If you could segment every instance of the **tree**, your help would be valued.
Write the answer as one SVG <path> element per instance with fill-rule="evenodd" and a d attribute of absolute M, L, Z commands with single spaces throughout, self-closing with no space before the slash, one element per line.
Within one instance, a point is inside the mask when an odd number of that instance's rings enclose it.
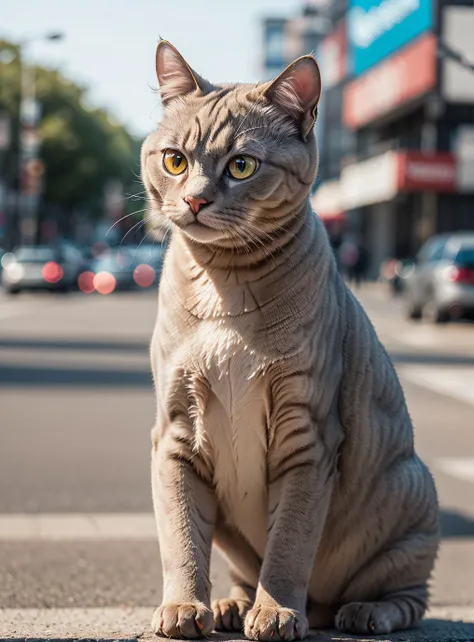
<path fill-rule="evenodd" d="M 40 135 L 41 139 L 41 157 L 45 165 L 45 180 L 42 198 L 45 205 L 60 211 L 62 217 L 71 217 L 80 210 L 96 221 L 104 214 L 103 200 L 105 187 L 109 181 L 118 180 L 123 184 L 125 193 L 131 195 L 141 193 L 143 189 L 138 179 L 140 142 L 135 138 L 105 110 L 88 107 L 86 88 L 79 85 L 62 75 L 60 71 L 36 67 L 36 95 L 41 107 Z M 20 74 L 18 49 L 15 45 L 0 40 L 0 51 L 10 52 L 8 64 L 0 60 L 0 112 L 5 110 L 12 120 L 12 143 L 4 160 L 6 177 L 11 186 L 17 187 L 18 147 L 18 120 L 20 96 Z M 136 200 L 127 200 L 124 214 L 143 209 L 143 203 L 138 196 Z M 132 224 L 138 219 L 131 216 Z"/>

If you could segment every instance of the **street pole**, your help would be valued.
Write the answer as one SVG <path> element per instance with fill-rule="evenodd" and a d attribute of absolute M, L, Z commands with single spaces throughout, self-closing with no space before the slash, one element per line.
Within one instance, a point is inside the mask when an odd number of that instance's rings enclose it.
<path fill-rule="evenodd" d="M 35 92 L 33 67 L 28 66 L 25 59 L 26 47 L 28 43 L 24 42 L 19 45 L 19 52 L 18 59 L 20 75 L 20 105 L 18 157 L 18 218 L 20 241 L 20 245 L 31 245 L 34 239 L 34 203 L 29 194 L 26 185 L 27 160 L 37 154 L 37 145 L 27 144 L 27 136 L 28 128 L 35 125 L 35 107 L 34 98 Z"/>
<path fill-rule="evenodd" d="M 25 39 L 18 44 L 18 58 L 20 70 L 20 105 L 18 175 L 18 200 L 17 204 L 20 244 L 30 245 L 35 243 L 37 238 L 39 205 L 42 186 L 43 165 L 39 157 L 40 144 L 38 131 L 40 118 L 40 108 L 36 98 L 35 75 L 35 68 L 25 55 L 28 45 L 37 40 L 57 41 L 63 38 L 63 33 L 51 33 L 41 37 Z"/>

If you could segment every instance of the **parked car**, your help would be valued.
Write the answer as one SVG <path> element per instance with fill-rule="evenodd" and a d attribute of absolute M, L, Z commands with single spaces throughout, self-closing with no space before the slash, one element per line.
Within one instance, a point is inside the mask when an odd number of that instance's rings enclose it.
<path fill-rule="evenodd" d="M 96 276 L 95 283 L 100 285 L 95 289 L 102 290 L 100 283 L 103 282 L 106 293 L 118 290 L 127 290 L 135 288 L 135 282 L 133 276 L 135 268 L 137 264 L 133 257 L 133 250 L 126 248 L 114 248 L 106 251 L 91 263 L 91 270 Z"/>
<path fill-rule="evenodd" d="M 159 244 L 144 244 L 138 247 L 134 254 L 137 264 L 150 266 L 154 270 L 155 278 L 152 284 L 156 285 L 159 281 L 162 271 L 165 252 L 165 247 L 158 243 Z"/>
<path fill-rule="evenodd" d="M 411 319 L 420 319 L 426 312 L 434 322 L 440 323 L 466 316 L 474 316 L 474 233 L 456 233 L 454 234 L 436 235 L 427 241 L 420 250 L 415 260 L 414 268 L 405 281 L 405 295 L 407 316 Z"/>
<path fill-rule="evenodd" d="M 0 245 L 0 276 L 3 268 L 3 260 L 2 262 L 3 257 L 6 253 L 6 250 L 2 247 Z"/>
<path fill-rule="evenodd" d="M 84 260 L 80 252 L 71 247 L 64 247 L 57 245 L 42 245 L 38 246 L 25 246 L 16 248 L 12 253 L 8 253 L 2 258 L 3 269 L 1 277 L 3 285 L 7 293 L 16 294 L 23 290 L 45 290 L 66 292 L 76 288 L 78 276 L 84 268 Z"/>

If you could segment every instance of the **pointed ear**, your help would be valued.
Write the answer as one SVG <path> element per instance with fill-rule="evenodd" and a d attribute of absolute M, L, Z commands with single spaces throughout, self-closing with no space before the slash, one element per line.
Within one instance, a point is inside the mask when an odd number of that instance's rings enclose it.
<path fill-rule="evenodd" d="M 300 58 L 289 65 L 263 92 L 268 99 L 287 113 L 298 122 L 304 140 L 313 127 L 317 113 L 317 107 L 321 92 L 321 78 L 318 65 L 313 56 L 308 55 Z"/>
<path fill-rule="evenodd" d="M 160 40 L 157 47 L 156 54 L 156 71 L 159 84 L 162 103 L 165 106 L 173 99 L 190 93 L 195 91 L 199 91 L 204 94 L 212 89 L 211 85 L 194 72 L 174 46 L 166 40 Z"/>

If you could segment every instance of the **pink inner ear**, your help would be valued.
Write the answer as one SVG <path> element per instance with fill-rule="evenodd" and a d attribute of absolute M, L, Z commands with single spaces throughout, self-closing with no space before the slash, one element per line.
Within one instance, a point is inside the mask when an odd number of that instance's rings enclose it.
<path fill-rule="evenodd" d="M 160 87 L 162 100 L 164 103 L 178 96 L 184 95 L 196 89 L 197 85 L 187 65 L 182 57 L 172 48 L 166 44 L 162 44 L 157 51 L 156 66 L 157 74 Z"/>
<path fill-rule="evenodd" d="M 318 101 L 320 92 L 320 83 L 317 71 L 313 63 L 308 62 L 298 64 L 291 74 L 288 79 L 291 84 L 298 99 L 301 105 L 305 111 Z"/>

